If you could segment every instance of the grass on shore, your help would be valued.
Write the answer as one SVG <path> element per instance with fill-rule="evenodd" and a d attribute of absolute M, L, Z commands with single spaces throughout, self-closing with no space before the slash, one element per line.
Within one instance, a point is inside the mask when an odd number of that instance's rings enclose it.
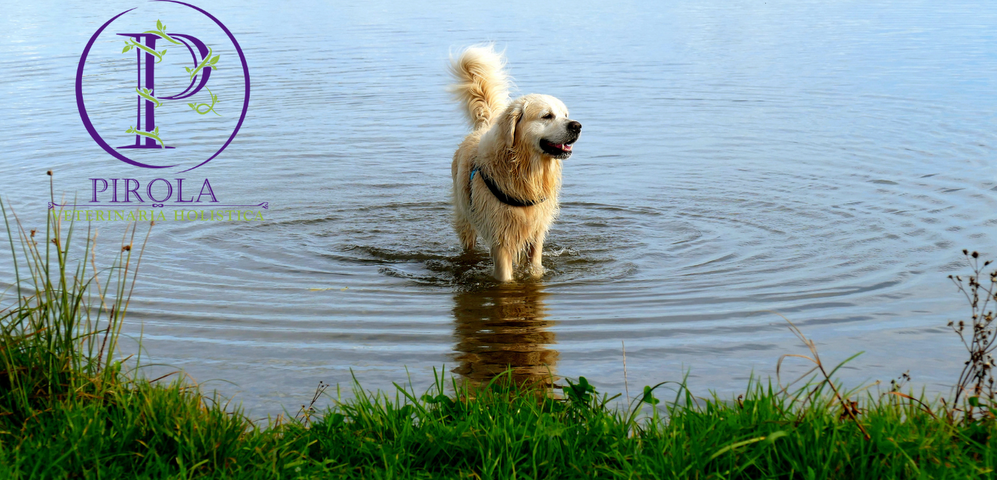
<path fill-rule="evenodd" d="M 474 391 L 441 374 L 424 395 L 397 385 L 394 393 L 369 392 L 354 382 L 354 398 L 318 413 L 307 407 L 294 419 L 254 424 L 237 408 L 181 379 L 147 380 L 122 365 L 135 364 L 119 356 L 116 344 L 141 259 L 134 228 L 111 267 L 98 270 L 94 253 L 95 236 L 87 231 L 78 263 L 69 244 L 74 235 L 72 223 L 64 230 L 56 215 L 50 216 L 45 236 L 25 231 L 0 203 L 18 269 L 16 283 L 2 300 L 11 307 L 0 311 L 0 478 L 562 478 L 783 478 L 787 479 L 924 478 L 993 478 L 997 459 L 993 399 L 976 392 L 956 405 L 901 393 L 897 387 L 881 394 L 867 388 L 846 391 L 823 366 L 812 343 L 795 330 L 810 350 L 818 374 L 802 386 L 778 388 L 768 381 L 752 380 L 737 399 L 697 398 L 680 382 L 647 387 L 626 410 L 616 409 L 583 378 L 564 387 L 562 398 L 509 381 L 509 373 Z"/>

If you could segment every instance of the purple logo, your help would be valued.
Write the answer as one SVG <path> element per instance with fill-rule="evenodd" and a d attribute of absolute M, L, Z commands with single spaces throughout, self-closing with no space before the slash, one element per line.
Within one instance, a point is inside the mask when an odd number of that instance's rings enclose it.
<path fill-rule="evenodd" d="M 168 30 L 162 19 L 151 18 L 156 19 L 155 28 L 141 31 L 133 26 L 147 22 L 135 16 L 124 17 L 135 8 L 116 15 L 101 26 L 88 41 L 79 61 L 75 87 L 78 109 L 84 125 L 94 141 L 112 156 L 130 165 L 146 168 L 186 167 L 185 172 L 201 166 L 218 156 L 233 140 L 245 120 L 250 98 L 250 79 L 245 55 L 231 31 L 216 18 L 201 8 L 175 0 L 151 0 L 156 5 L 176 4 L 187 8 L 171 15 L 180 21 L 187 20 L 189 27 Z M 120 78 L 121 90 L 108 87 L 108 80 L 95 90 L 105 95 L 94 103 L 101 105 L 99 122 L 87 108 L 88 96 L 84 96 L 85 80 L 103 75 L 93 73 L 93 60 L 88 75 L 83 75 L 95 44 L 100 48 L 100 63 L 120 65 L 126 59 L 110 57 L 101 35 L 117 22 L 124 31 L 110 32 L 125 44 L 119 55 L 134 59 L 129 80 L 124 76 L 128 70 L 120 67 L 104 77 Z M 232 132 L 226 137 L 215 135 L 217 142 L 191 139 L 198 134 L 219 129 Z M 216 106 L 232 104 L 242 96 L 241 112 L 229 107 L 222 112 Z M 234 49 L 241 65 L 225 58 Z M 120 92 L 113 102 L 106 99 L 108 91 Z M 168 120 L 164 121 L 156 122 L 159 112 L 167 112 Z M 118 101 L 122 93 L 132 95 L 133 101 Z M 232 72 L 215 83 L 221 69 Z M 121 108 L 105 107 L 109 104 L 119 103 Z M 238 118 L 234 125 L 224 117 Z M 220 45 L 224 39 L 229 45 Z"/>

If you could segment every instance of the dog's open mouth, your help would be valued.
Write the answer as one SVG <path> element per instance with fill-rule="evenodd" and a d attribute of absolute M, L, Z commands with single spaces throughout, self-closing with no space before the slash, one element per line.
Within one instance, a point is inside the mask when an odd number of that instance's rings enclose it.
<path fill-rule="evenodd" d="M 566 158 L 572 154 L 572 147 L 571 143 L 563 143 L 559 144 L 541 138 L 540 143 L 541 149 L 546 153 L 556 158 Z"/>

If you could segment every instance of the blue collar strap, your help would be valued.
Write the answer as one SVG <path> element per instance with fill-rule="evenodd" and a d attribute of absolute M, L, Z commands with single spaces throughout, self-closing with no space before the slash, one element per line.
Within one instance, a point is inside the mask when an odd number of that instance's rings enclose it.
<path fill-rule="evenodd" d="M 545 201 L 545 198 L 535 201 L 524 201 L 510 196 L 501 191 L 497 185 L 482 171 L 480 167 L 475 167 L 471 170 L 469 181 L 473 181 L 475 174 L 480 172 L 483 181 L 494 196 L 501 202 L 507 205 L 517 207 L 527 207 L 536 205 Z"/>

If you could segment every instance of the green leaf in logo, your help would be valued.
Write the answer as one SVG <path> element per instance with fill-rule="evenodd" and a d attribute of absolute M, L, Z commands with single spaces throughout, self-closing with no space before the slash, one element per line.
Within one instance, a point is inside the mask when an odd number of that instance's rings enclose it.
<path fill-rule="evenodd" d="M 156 63 L 160 63 L 162 60 L 166 52 L 166 48 L 162 52 L 158 52 L 144 45 L 133 40 L 127 40 L 126 43 L 126 47 L 122 53 L 126 52 L 132 48 L 138 48 L 157 58 Z"/>
<path fill-rule="evenodd" d="M 180 44 L 182 43 L 174 39 L 165 32 L 165 25 L 159 20 L 157 20 L 157 30 L 148 31 L 142 32 L 149 34 L 154 34 L 174 44 Z"/>
<path fill-rule="evenodd" d="M 136 87 L 135 91 L 140 97 L 144 98 L 149 101 L 153 102 L 155 105 L 154 109 L 162 106 L 162 102 L 160 101 L 152 95 L 152 91 L 146 88 L 140 89 Z"/>
<path fill-rule="evenodd" d="M 196 104 L 192 103 L 188 103 L 188 106 L 200 115 L 204 115 L 210 112 L 214 113 L 218 116 L 222 116 L 214 110 L 214 105 L 218 100 L 218 96 L 210 91 L 210 89 L 205 88 L 208 92 L 211 98 L 211 104 L 209 105 L 205 103 Z"/>
<path fill-rule="evenodd" d="M 146 132 L 137 130 L 135 127 L 129 127 L 125 133 L 131 133 L 150 138 L 152 138 L 161 144 L 161 148 L 166 148 L 165 144 L 159 136 L 159 126 L 152 132 Z"/>
<path fill-rule="evenodd" d="M 205 67 L 218 68 L 213 65 L 217 62 L 219 55 L 215 55 L 213 59 L 212 58 L 213 53 L 211 47 L 208 47 L 209 51 L 208 55 L 204 57 L 202 61 L 198 64 L 194 70 L 186 69 L 190 74 L 190 79 L 193 80 L 196 74 Z"/>

